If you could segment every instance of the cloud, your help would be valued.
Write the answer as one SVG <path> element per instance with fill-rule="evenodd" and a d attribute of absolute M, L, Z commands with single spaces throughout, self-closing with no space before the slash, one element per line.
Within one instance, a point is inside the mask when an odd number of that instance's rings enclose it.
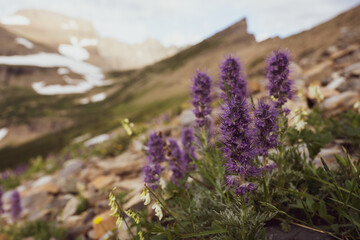
<path fill-rule="evenodd" d="M 265 37 L 278 35 L 283 37 L 312 27 L 357 4 L 359 0 L 301 0 L 254 0 L 250 1 L 232 0 L 209 0 L 205 1 L 199 0 L 92 0 L 12 0 L 10 5 L 8 0 L 0 0 L 0 17 L 9 16 L 19 9 L 30 8 L 40 8 L 59 12 L 67 15 L 81 18 L 91 21 L 101 36 L 114 37 L 122 41 L 133 43 L 141 42 L 148 38 L 156 38 L 168 45 L 174 44 L 181 45 L 194 43 L 219 31 L 245 16 L 248 18 L 249 31 L 253 33 L 261 40 Z"/>

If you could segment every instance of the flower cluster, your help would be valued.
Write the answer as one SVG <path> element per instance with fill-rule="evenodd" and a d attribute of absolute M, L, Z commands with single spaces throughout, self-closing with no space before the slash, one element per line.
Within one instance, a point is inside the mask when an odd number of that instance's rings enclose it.
<path fill-rule="evenodd" d="M 227 160 L 227 167 L 228 171 L 243 175 L 246 174 L 247 166 L 251 163 L 251 159 L 255 154 L 252 142 L 253 142 L 253 136 L 251 126 L 252 119 L 251 119 L 249 106 L 245 98 L 234 96 L 230 101 L 226 102 L 223 108 L 223 112 L 221 116 L 222 121 L 220 127 L 222 135 L 223 149 L 225 156 Z"/>
<path fill-rule="evenodd" d="M 289 52 L 285 51 L 278 50 L 267 58 L 267 66 L 266 70 L 267 74 L 266 75 L 270 83 L 269 87 L 270 91 L 270 95 L 274 97 L 277 100 L 276 105 L 280 109 L 287 101 L 287 99 L 291 99 L 293 95 L 292 82 L 289 78 L 290 70 L 289 68 L 290 62 Z"/>
<path fill-rule="evenodd" d="M 256 137 L 255 142 L 259 155 L 265 156 L 268 154 L 268 150 L 276 147 L 278 143 L 277 136 L 278 125 L 277 124 L 277 111 L 273 102 L 266 103 L 264 99 L 258 101 L 257 107 L 254 112 L 255 120 L 255 133 Z"/>
<path fill-rule="evenodd" d="M 171 153 L 170 168 L 172 172 L 172 180 L 175 184 L 179 185 L 179 180 L 184 178 L 185 174 L 184 172 L 186 168 L 182 157 L 182 153 L 178 144 L 176 140 L 171 138 L 168 140 L 169 144 Z"/>
<path fill-rule="evenodd" d="M 246 97 L 247 95 L 247 84 L 245 80 L 245 76 L 243 75 L 241 66 L 238 59 L 233 57 L 231 55 L 221 64 L 220 68 L 221 70 L 221 74 L 220 79 L 221 77 L 220 86 L 221 90 L 223 91 L 220 96 L 226 102 L 228 98 L 226 88 L 226 84 L 229 95 L 230 99 L 234 97 L 235 96 Z"/>
<path fill-rule="evenodd" d="M 194 107 L 193 111 L 196 117 L 196 123 L 198 127 L 202 127 L 207 125 L 209 122 L 208 116 L 210 115 L 212 110 L 210 105 L 211 101 L 211 95 L 210 97 L 211 89 L 211 83 L 212 81 L 210 77 L 205 73 L 198 71 L 197 71 L 195 76 L 193 80 L 192 91 L 192 96 L 193 98 L 192 103 Z"/>
<path fill-rule="evenodd" d="M 286 110 L 281 110 L 282 105 L 289 99 L 291 99 L 293 93 L 291 87 L 292 83 L 289 77 L 289 67 L 290 61 L 287 52 L 278 51 L 268 59 L 267 76 L 270 82 L 270 95 L 276 102 L 271 101 L 259 100 L 257 106 L 254 106 L 253 119 L 250 107 L 246 99 L 246 83 L 244 78 L 241 74 L 241 68 L 238 60 L 231 57 L 227 58 L 221 66 L 222 71 L 220 88 L 223 90 L 222 97 L 224 101 L 222 108 L 220 131 L 221 130 L 223 146 L 222 149 L 226 158 L 227 182 L 227 186 L 235 188 L 235 194 L 242 195 L 254 190 L 255 184 L 245 181 L 251 177 L 258 177 L 265 171 L 269 171 L 275 168 L 277 164 L 267 164 L 265 158 L 268 154 L 269 149 L 277 147 L 278 143 L 278 113 Z M 263 156 L 264 165 L 261 167 L 255 160 L 257 156 Z M 225 88 L 225 82 L 229 88 Z"/>
<path fill-rule="evenodd" d="M 14 220 L 18 219 L 21 215 L 22 209 L 21 204 L 21 200 L 19 192 L 16 190 L 12 192 L 11 199 L 11 215 Z"/>
<path fill-rule="evenodd" d="M 0 214 L 3 214 L 4 212 L 3 203 L 2 198 L 3 194 L 3 190 L 1 186 L 0 187 Z"/>
<path fill-rule="evenodd" d="M 116 188 L 114 188 L 109 194 L 109 205 L 111 209 L 109 209 L 113 212 L 109 215 L 117 218 L 116 222 L 116 226 L 117 224 L 119 229 L 120 229 L 122 225 L 123 221 L 123 219 L 121 215 L 121 208 L 120 210 L 119 206 L 116 201 L 116 198 L 113 192 Z"/>
<path fill-rule="evenodd" d="M 154 133 L 150 134 L 148 142 L 148 162 L 144 169 L 145 178 L 144 181 L 153 189 L 154 189 L 158 188 L 159 184 L 160 176 L 163 170 L 162 166 L 159 164 L 165 161 L 165 157 L 163 149 L 163 142 L 162 135 L 163 134 L 154 132 Z"/>

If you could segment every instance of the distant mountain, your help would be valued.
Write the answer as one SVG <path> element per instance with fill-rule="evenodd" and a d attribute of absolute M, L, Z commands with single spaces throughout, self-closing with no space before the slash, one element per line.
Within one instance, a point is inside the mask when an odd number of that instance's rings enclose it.
<path fill-rule="evenodd" d="M 10 166 L 39 154 L 45 155 L 49 152 L 59 150 L 74 138 L 86 133 L 99 134 L 113 129 L 119 126 L 119 118 L 127 118 L 136 123 L 149 120 L 155 116 L 171 109 L 177 112 L 182 104 L 189 101 L 189 92 L 192 77 L 197 69 L 207 71 L 213 78 L 215 92 L 219 73 L 218 66 L 229 53 L 239 57 L 244 66 L 251 93 L 256 94 L 265 92 L 267 82 L 264 77 L 265 57 L 275 50 L 287 48 L 291 51 L 294 66 L 302 73 L 311 71 L 327 60 L 336 61 L 330 57 L 335 52 L 360 52 L 360 5 L 318 26 L 283 39 L 277 37 L 257 42 L 252 34 L 248 33 L 246 18 L 193 46 L 186 48 L 172 56 L 140 69 L 128 71 L 116 71 L 108 72 L 105 78 L 113 80 L 113 84 L 109 86 L 100 86 L 82 94 L 55 96 L 40 96 L 27 87 L 15 86 L 0 86 L 0 128 L 8 128 L 1 132 L 8 134 L 0 141 L 0 159 L 5 159 L 3 165 Z M 56 26 L 60 34 L 66 37 L 52 46 L 31 37 L 30 29 L 28 35 L 18 35 L 21 28 L 31 28 L 31 21 L 20 17 L 14 20 L 27 25 L 4 25 L 7 30 L 0 30 L 0 39 L 6 39 L 6 48 L 0 47 L 0 52 L 4 55 L 22 54 L 27 55 L 42 52 L 53 53 L 58 51 L 59 45 L 65 44 L 88 50 L 92 56 L 86 60 L 76 60 L 81 64 L 89 62 L 95 64 L 101 58 L 109 68 L 119 67 L 128 68 L 136 61 L 131 58 L 137 55 L 144 56 L 162 47 L 156 41 L 150 40 L 148 50 L 141 50 L 143 45 L 127 46 L 110 39 L 101 39 L 89 28 L 81 34 L 70 39 L 70 30 L 60 30 L 63 23 L 69 24 L 63 28 L 73 28 L 75 24 L 61 20 Z M 304 83 L 321 82 L 325 76 L 302 74 L 298 80 Z M 128 66 L 124 64 L 124 59 L 116 60 L 116 53 L 111 52 L 111 49 L 131 55 Z M 33 49 L 28 49 L 22 44 L 14 43 L 18 37 L 22 37 L 34 43 Z M 354 61 L 353 56 L 346 56 L 336 62 L 336 68 L 342 69 L 348 64 L 347 59 Z M 45 81 L 48 68 L 36 68 L 39 73 Z M 91 77 L 83 73 L 72 73 L 71 79 Z M 93 42 L 89 40 L 81 43 L 83 39 L 95 39 L 99 40 L 97 46 L 82 46 Z M 54 67 L 52 71 L 66 75 L 59 67 Z M 39 133 L 30 139 L 25 139 L 29 133 Z M 14 70 L 12 81 L 20 78 Z M 47 130 L 40 133 L 39 122 Z M 16 66 L 20 69 L 32 69 L 28 66 Z M 9 68 L 9 65 L 0 64 L 0 68 Z M 320 72 L 332 74 L 328 71 L 320 68 Z M 84 57 L 80 49 L 77 57 Z M 94 101 L 99 95 L 102 100 L 98 102 Z M 22 81 L 25 85 L 28 78 L 24 77 Z M 110 63 L 102 56 L 107 55 Z M 65 47 L 64 53 L 71 48 Z M 19 143 L 14 140 L 25 140 Z M 65 81 L 62 74 L 60 80 Z M 26 125 L 26 131 L 21 129 Z M 45 38 L 52 38 L 51 34 Z M 73 66 L 67 62 L 68 66 Z"/>
<path fill-rule="evenodd" d="M 124 70 L 138 68 L 151 64 L 173 55 L 178 52 L 181 48 L 173 47 L 165 47 L 158 41 L 153 39 L 149 39 L 142 43 L 138 44 L 127 44 L 114 39 L 100 37 L 90 22 L 81 19 L 69 17 L 61 14 L 44 10 L 20 10 L 13 16 L 9 17 L 10 19 L 16 17 L 20 20 L 23 18 L 29 22 L 23 21 L 23 24 L 11 24 L 11 22 L 3 25 L 7 30 L 32 41 L 48 46 L 64 55 L 78 59 L 83 60 L 101 67 L 106 70 Z"/>

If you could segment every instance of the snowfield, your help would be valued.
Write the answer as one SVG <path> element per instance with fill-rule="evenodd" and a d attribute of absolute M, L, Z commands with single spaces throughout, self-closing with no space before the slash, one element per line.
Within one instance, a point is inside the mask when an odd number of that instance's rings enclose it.
<path fill-rule="evenodd" d="M 37 54 L 22 56 L 0 56 L 0 64 L 9 65 L 15 65 L 32 66 L 49 68 L 56 67 L 61 67 L 69 69 L 73 72 L 83 76 L 84 81 L 73 85 L 61 85 L 57 84 L 53 85 L 47 85 L 43 82 L 36 82 L 32 84 L 33 89 L 39 94 L 46 95 L 66 94 L 70 94 L 83 93 L 91 89 L 96 86 L 102 86 L 111 84 L 111 81 L 107 80 L 103 80 L 104 76 L 102 73 L 101 69 L 91 64 L 84 62 L 75 60 L 58 54 L 50 53 L 43 53 L 37 53 Z"/>
<path fill-rule="evenodd" d="M 9 16 L 1 18 L 0 22 L 5 25 L 28 25 L 30 24 L 30 20 L 24 16 L 18 15 L 12 15 L 14 16 Z"/>
<path fill-rule="evenodd" d="M 6 128 L 1 128 L 0 131 L 0 142 L 8 133 L 8 129 Z"/>
<path fill-rule="evenodd" d="M 28 40 L 24 38 L 19 37 L 15 39 L 15 42 L 20 45 L 22 45 L 29 49 L 33 49 L 34 46 L 33 43 Z"/>
<path fill-rule="evenodd" d="M 72 58 L 79 61 L 87 60 L 90 56 L 89 52 L 85 49 L 82 47 L 78 45 L 62 44 L 60 44 L 58 48 L 59 53 L 67 57 Z"/>

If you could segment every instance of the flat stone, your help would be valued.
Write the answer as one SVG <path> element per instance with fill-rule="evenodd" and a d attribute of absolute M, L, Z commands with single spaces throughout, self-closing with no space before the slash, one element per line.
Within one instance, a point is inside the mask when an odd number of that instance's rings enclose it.
<path fill-rule="evenodd" d="M 94 217 L 94 219 L 98 218 L 99 217 L 103 220 L 98 224 L 93 223 L 93 231 L 94 229 L 93 236 L 91 236 L 95 239 L 99 239 L 109 231 L 115 228 L 116 226 L 116 222 L 117 218 L 115 217 L 110 216 L 111 212 L 112 213 L 109 209 L 109 211 L 104 212 Z"/>
<path fill-rule="evenodd" d="M 337 51 L 330 55 L 330 58 L 334 60 L 336 60 L 337 59 L 345 56 L 352 53 L 353 52 L 359 47 L 355 45 L 352 45 L 350 46 L 345 49 Z"/>
<path fill-rule="evenodd" d="M 347 91 L 331 97 L 327 99 L 326 99 L 322 102 L 321 107 L 326 110 L 336 110 L 336 112 L 340 112 L 350 108 L 352 107 L 354 103 L 358 101 L 358 93 L 353 91 Z"/>
<path fill-rule="evenodd" d="M 344 73 L 347 74 L 351 74 L 355 75 L 360 76 L 360 62 L 356 62 L 358 63 L 355 63 L 346 67 L 344 70 Z"/>
<path fill-rule="evenodd" d="M 195 122 L 196 118 L 192 110 L 188 109 L 184 110 L 181 114 L 179 120 L 180 118 L 180 121 L 181 125 L 185 126 L 193 124 Z"/>
<path fill-rule="evenodd" d="M 46 184 L 44 184 L 37 187 L 35 189 L 42 191 L 44 191 L 48 193 L 55 194 L 57 194 L 59 192 L 59 188 L 56 184 L 50 183 Z"/>
<path fill-rule="evenodd" d="M 342 151 L 338 146 L 334 146 L 334 147 L 322 149 L 321 150 L 314 160 L 314 163 L 316 167 L 323 167 L 323 165 L 321 161 L 321 158 L 323 158 L 325 162 L 330 169 L 335 169 L 337 166 L 336 158 L 335 158 L 334 154 L 342 155 Z"/>
<path fill-rule="evenodd" d="M 139 153 L 124 152 L 124 153 L 116 157 L 117 158 L 97 162 L 98 167 L 102 168 L 102 169 L 113 173 L 119 175 L 125 174 L 131 172 L 141 171 L 141 169 L 145 166 L 146 162 L 143 154 Z"/>
<path fill-rule="evenodd" d="M 79 179 L 75 178 L 65 178 L 59 177 L 57 184 L 62 192 L 67 193 L 77 193 L 78 191 L 78 187 L 77 189 L 78 182 L 82 182 Z"/>
<path fill-rule="evenodd" d="M 74 159 L 66 161 L 63 167 L 63 168 L 60 173 L 60 178 L 64 178 L 77 173 L 83 169 L 84 168 L 84 164 L 82 160 L 78 159 Z"/>
<path fill-rule="evenodd" d="M 97 177 L 88 184 L 88 186 L 89 188 L 94 187 L 96 189 L 102 189 L 108 186 L 112 183 L 116 181 L 117 177 L 114 175 L 106 175 L 102 176 L 99 176 Z"/>
<path fill-rule="evenodd" d="M 31 189 L 30 191 L 21 193 L 21 203 L 23 208 L 28 208 L 34 210 L 45 208 L 53 199 L 53 196 L 49 195 L 47 192 L 38 190 L 36 189 Z"/>
<path fill-rule="evenodd" d="M 42 185 L 50 183 L 53 181 L 53 177 L 51 176 L 45 176 L 41 177 L 37 180 L 34 183 L 33 181 L 32 187 L 35 188 Z"/>
<path fill-rule="evenodd" d="M 68 218 L 76 213 L 77 207 L 79 205 L 80 201 L 77 197 L 72 197 L 67 203 L 64 209 L 63 210 L 61 218 L 64 221 L 66 221 Z"/>
<path fill-rule="evenodd" d="M 83 181 L 88 182 L 95 178 L 104 173 L 105 172 L 100 169 L 95 167 L 88 167 L 84 169 L 79 173 L 79 178 Z"/>
<path fill-rule="evenodd" d="M 77 228 L 83 225 L 84 220 L 85 216 L 83 215 L 74 215 L 72 216 L 68 216 L 70 217 L 66 218 L 63 224 L 64 227 L 69 229 L 73 228 Z"/>
<path fill-rule="evenodd" d="M 324 70 L 332 65 L 332 61 L 331 60 L 327 60 L 325 61 L 320 63 L 312 67 L 306 71 L 304 73 L 305 76 L 309 78 L 310 77 L 315 76 L 315 75 L 320 73 L 324 71 Z"/>
<path fill-rule="evenodd" d="M 142 177 L 136 177 L 138 178 L 126 179 L 120 180 L 120 181 L 115 183 L 114 186 L 118 188 L 119 189 L 127 190 L 127 191 L 131 190 L 135 191 L 140 190 L 142 190 L 144 186 L 144 181 Z"/>
<path fill-rule="evenodd" d="M 332 75 L 333 79 L 326 87 L 329 89 L 331 89 L 335 90 L 337 88 L 347 80 L 345 78 L 340 76 L 338 73 L 335 73 Z"/>

